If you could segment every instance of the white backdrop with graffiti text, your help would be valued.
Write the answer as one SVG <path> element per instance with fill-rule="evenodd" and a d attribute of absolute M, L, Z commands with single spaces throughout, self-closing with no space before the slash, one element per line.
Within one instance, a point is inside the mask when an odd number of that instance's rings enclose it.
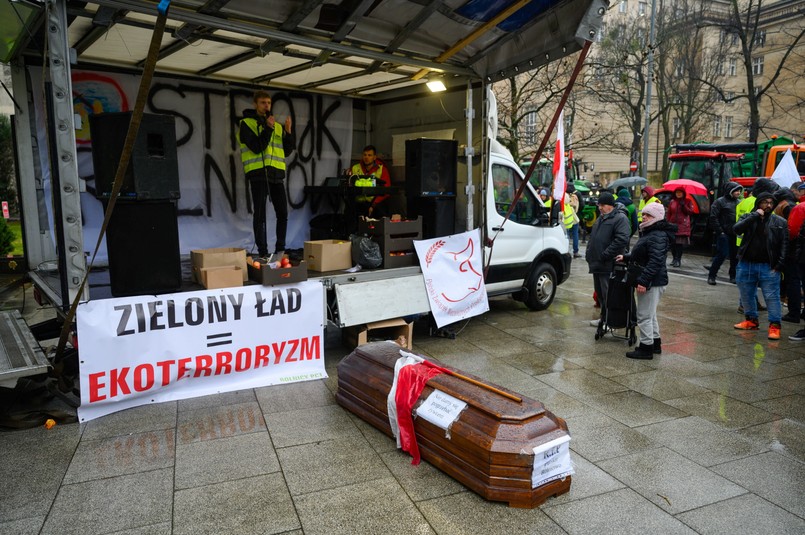
<path fill-rule="evenodd" d="M 265 386 L 326 378 L 323 342 L 323 287 L 319 282 L 309 281 L 298 284 L 275 287 L 256 286 L 126 298 L 94 300 L 80 305 L 77 314 L 80 362 L 81 404 L 78 411 L 80 421 L 86 421 L 121 410 L 142 405 Z"/>
<path fill-rule="evenodd" d="M 481 238 L 480 230 L 476 229 L 459 234 L 434 239 L 414 241 L 415 247 L 423 274 L 433 316 L 439 327 L 481 314 L 489 310 L 487 295 L 483 277 Z"/>
<path fill-rule="evenodd" d="M 251 200 L 240 160 L 240 151 L 235 136 L 243 111 L 252 107 L 252 89 L 227 84 L 155 76 L 144 111 L 175 116 L 180 180 L 179 221 L 180 252 L 186 255 L 193 249 L 216 247 L 241 247 L 250 252 L 254 247 Z M 304 191 L 305 185 L 322 185 L 328 176 L 334 176 L 351 165 L 352 143 L 352 99 L 308 93 L 269 90 L 272 95 L 272 112 L 280 122 L 291 116 L 298 149 L 287 157 L 288 175 L 286 183 L 289 205 L 287 248 L 300 248 L 309 237 L 310 219 L 318 212 L 333 212 L 329 207 L 319 207 Z M 85 250 L 94 248 L 103 218 L 102 203 L 94 197 L 94 175 L 89 116 L 105 112 L 131 111 L 136 98 L 140 77 L 128 74 L 75 70 L 72 74 L 74 112 L 81 120 L 81 128 L 76 130 L 79 176 L 87 179 L 87 192 L 81 194 Z M 35 90 L 36 128 L 44 199 L 51 199 L 51 192 L 42 91 Z M 268 242 L 270 249 L 275 241 L 274 211 L 268 202 Z M 41 88 L 41 68 L 30 68 L 29 73 L 34 88 Z M 46 203 L 49 226 L 53 230 L 53 210 L 50 202 Z M 105 243 L 98 256 L 100 263 L 107 262 Z"/>

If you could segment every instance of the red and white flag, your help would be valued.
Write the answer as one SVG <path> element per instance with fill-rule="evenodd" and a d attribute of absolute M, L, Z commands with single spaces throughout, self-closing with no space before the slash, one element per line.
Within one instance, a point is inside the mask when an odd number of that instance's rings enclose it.
<path fill-rule="evenodd" d="M 554 181 L 553 186 L 553 199 L 559 201 L 561 211 L 564 211 L 564 197 L 566 189 L 565 155 L 564 136 L 564 116 L 562 109 L 557 125 L 557 132 L 553 168 Z"/>
<path fill-rule="evenodd" d="M 392 431 L 396 438 L 398 447 L 412 455 L 412 465 L 418 465 L 421 459 L 416 439 L 413 420 L 413 406 L 419 398 L 428 380 L 446 371 L 416 355 L 400 350 L 401 357 L 395 362 L 394 380 L 387 398 L 387 405 L 389 421 Z"/>

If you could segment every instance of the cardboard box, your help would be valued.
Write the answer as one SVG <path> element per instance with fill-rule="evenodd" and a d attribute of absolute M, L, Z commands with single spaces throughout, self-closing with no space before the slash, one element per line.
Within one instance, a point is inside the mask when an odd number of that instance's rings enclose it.
<path fill-rule="evenodd" d="M 412 341 L 413 323 L 407 323 L 401 318 L 396 318 L 342 329 L 342 341 L 348 348 L 353 349 L 370 341 L 381 340 L 389 340 L 394 341 L 400 336 L 406 336 L 407 349 L 412 350 Z"/>
<path fill-rule="evenodd" d="M 280 268 L 272 269 L 263 263 L 259 269 L 251 264 L 248 265 L 249 279 L 263 285 L 270 286 L 302 282 L 308 279 L 306 262 L 302 261 L 297 265 L 287 268 Z"/>
<path fill-rule="evenodd" d="M 191 258 L 193 270 L 193 275 L 196 282 L 203 284 L 199 270 L 203 268 L 232 266 L 241 268 L 242 282 L 248 280 L 248 274 L 246 268 L 246 253 L 244 249 L 240 248 L 210 248 L 212 249 L 191 250 Z"/>
<path fill-rule="evenodd" d="M 422 238 L 422 216 L 418 216 L 415 220 L 391 221 L 388 217 L 384 217 L 379 220 L 363 220 L 359 221 L 359 233 L 371 236 L 383 236 L 387 238 L 409 238 L 418 240 Z"/>
<path fill-rule="evenodd" d="M 238 266 L 224 266 L 222 267 L 207 267 L 199 269 L 201 284 L 208 289 L 213 289 L 235 287 L 243 286 L 243 275 L 244 270 Z"/>
<path fill-rule="evenodd" d="M 342 240 L 331 240 L 306 241 L 304 244 L 304 259 L 307 263 L 307 269 L 314 271 L 323 272 L 349 269 L 352 265 L 351 242 Z"/>

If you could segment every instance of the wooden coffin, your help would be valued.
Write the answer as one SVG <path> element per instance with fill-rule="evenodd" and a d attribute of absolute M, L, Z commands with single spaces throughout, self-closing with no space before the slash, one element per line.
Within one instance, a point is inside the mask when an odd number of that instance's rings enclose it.
<path fill-rule="evenodd" d="M 520 403 L 453 376 L 441 374 L 428 381 L 419 399 L 419 404 L 436 388 L 467 403 L 467 407 L 452 425 L 448 439 L 443 429 L 421 418 L 415 418 L 415 432 L 422 458 L 489 500 L 506 502 L 513 507 L 534 508 L 549 498 L 570 491 L 571 476 L 532 488 L 532 475 L 535 447 L 569 434 L 564 420 L 547 411 L 539 401 L 523 397 Z M 336 397 L 338 403 L 393 438 L 387 415 L 387 397 L 393 383 L 394 367 L 400 355 L 400 347 L 388 342 L 378 342 L 360 346 L 338 364 L 338 391 Z M 444 365 L 433 359 L 427 360 L 487 384 L 483 379 Z M 514 393 L 496 385 L 491 385 L 506 392 Z"/>

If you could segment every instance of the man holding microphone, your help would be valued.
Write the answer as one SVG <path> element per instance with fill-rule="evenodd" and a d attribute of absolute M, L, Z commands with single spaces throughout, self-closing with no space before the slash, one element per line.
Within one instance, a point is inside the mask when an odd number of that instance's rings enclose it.
<path fill-rule="evenodd" d="M 244 110 L 244 117 L 239 123 L 238 139 L 241 149 L 241 157 L 245 175 L 250 187 L 253 203 L 253 227 L 256 246 L 260 257 L 268 257 L 267 235 L 267 200 L 271 200 L 276 215 L 276 239 L 274 256 L 281 257 L 284 252 L 288 217 L 287 198 L 284 181 L 286 174 L 285 156 L 296 148 L 291 129 L 292 123 L 290 116 L 286 119 L 283 125 L 276 121 L 271 113 L 271 96 L 267 91 L 257 90 L 253 97 L 254 109 Z"/>

